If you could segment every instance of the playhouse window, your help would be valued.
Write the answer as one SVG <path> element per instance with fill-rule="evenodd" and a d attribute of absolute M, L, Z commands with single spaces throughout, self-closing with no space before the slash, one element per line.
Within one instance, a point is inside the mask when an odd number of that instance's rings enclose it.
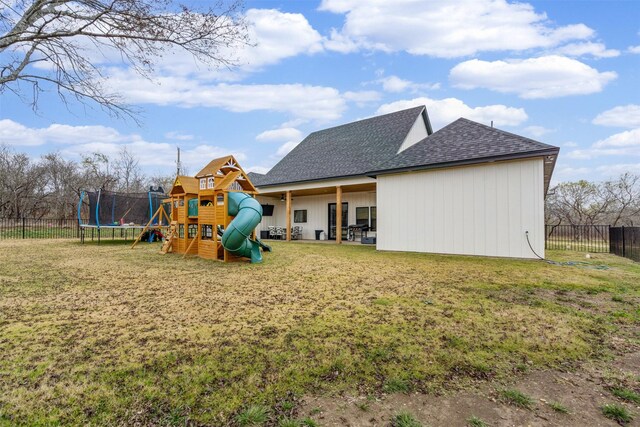
<path fill-rule="evenodd" d="M 207 182 L 206 178 L 201 178 L 200 181 L 200 190 L 205 190 L 206 188 L 206 180 Z"/>
<path fill-rule="evenodd" d="M 213 177 L 209 177 L 207 180 L 207 188 L 209 189 L 213 189 L 214 187 L 214 179 Z"/>
<path fill-rule="evenodd" d="M 306 223 L 307 221 L 307 210 L 294 210 L 294 223 Z"/>
<path fill-rule="evenodd" d="M 188 227 L 188 238 L 191 239 L 196 237 L 197 235 L 197 231 L 198 225 L 196 224 L 189 224 Z"/>
<path fill-rule="evenodd" d="M 201 227 L 201 238 L 204 239 L 212 239 L 212 234 L 213 226 L 211 225 L 203 224 Z"/>
<path fill-rule="evenodd" d="M 178 235 L 180 239 L 184 238 L 184 224 L 179 224 L 178 231 Z"/>
<path fill-rule="evenodd" d="M 220 206 L 224 205 L 224 196 L 221 194 L 217 196 L 217 205 Z"/>

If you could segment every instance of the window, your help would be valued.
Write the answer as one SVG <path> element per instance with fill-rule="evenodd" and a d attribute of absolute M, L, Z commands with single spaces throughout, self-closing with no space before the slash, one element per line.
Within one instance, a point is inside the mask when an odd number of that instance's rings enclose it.
<path fill-rule="evenodd" d="M 370 227 L 370 231 L 375 231 L 377 223 L 377 215 L 376 206 L 370 207 L 356 207 L 356 225 L 367 225 Z"/>
<path fill-rule="evenodd" d="M 370 230 L 372 231 L 376 231 L 377 225 L 377 210 L 376 206 L 372 206 L 371 208 L 370 206 Z"/>
<path fill-rule="evenodd" d="M 179 230 L 178 237 L 182 239 L 184 238 L 184 224 L 179 224 Z"/>
<path fill-rule="evenodd" d="M 223 206 L 224 204 L 224 196 L 221 194 L 217 196 L 217 205 L 219 206 Z"/>
<path fill-rule="evenodd" d="M 200 181 L 200 190 L 202 190 L 206 189 L 206 178 L 201 178 Z"/>
<path fill-rule="evenodd" d="M 306 223 L 307 221 L 307 210 L 294 210 L 294 223 Z"/>
<path fill-rule="evenodd" d="M 210 225 L 203 224 L 201 227 L 201 238 L 204 239 L 212 239 L 212 233 L 213 227 L 214 226 Z"/>
<path fill-rule="evenodd" d="M 196 237 L 197 235 L 198 224 L 189 224 L 188 227 L 188 238 L 191 239 Z"/>
<path fill-rule="evenodd" d="M 214 187 L 214 179 L 213 177 L 209 177 L 207 180 L 207 188 L 209 189 L 213 189 Z"/>
<path fill-rule="evenodd" d="M 364 225 L 368 226 L 369 224 L 369 207 L 356 207 L 356 224 L 359 225 Z"/>

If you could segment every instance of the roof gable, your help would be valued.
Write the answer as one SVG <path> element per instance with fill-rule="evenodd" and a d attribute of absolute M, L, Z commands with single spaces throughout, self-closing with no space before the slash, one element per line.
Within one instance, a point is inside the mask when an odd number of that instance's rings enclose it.
<path fill-rule="evenodd" d="M 328 179 L 347 176 L 364 175 L 379 163 L 392 157 L 398 152 L 417 119 L 422 118 L 429 133 L 432 131 L 424 105 L 358 121 L 311 133 L 265 175 L 261 182 L 260 186 L 276 185 L 295 182 Z"/>
<path fill-rule="evenodd" d="M 175 180 L 172 188 L 169 194 L 171 195 L 182 194 L 198 194 L 198 180 L 195 178 L 187 176 L 177 176 Z"/>
<path fill-rule="evenodd" d="M 377 175 L 405 170 L 452 165 L 464 163 L 478 163 L 501 159 L 533 157 L 554 154 L 552 165 L 545 161 L 545 193 L 559 148 L 518 135 L 481 124 L 464 118 L 460 118 L 389 159 L 379 164 L 369 174 Z"/>

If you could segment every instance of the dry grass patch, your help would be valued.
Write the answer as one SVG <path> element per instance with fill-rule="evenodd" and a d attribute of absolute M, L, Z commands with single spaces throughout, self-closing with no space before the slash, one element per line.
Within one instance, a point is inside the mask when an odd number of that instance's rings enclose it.
<path fill-rule="evenodd" d="M 262 265 L 224 264 L 200 259 L 157 255 L 158 245 L 142 245 L 134 251 L 123 245 L 80 245 L 73 241 L 0 242 L 0 378 L 0 424 L 183 424 L 187 421 L 220 425 L 237 419 L 247 407 L 266 407 L 273 416 L 278 416 L 278 403 L 310 391 L 329 393 L 357 389 L 363 393 L 379 393 L 390 384 L 402 384 L 407 390 L 428 391 L 450 384 L 510 375 L 519 366 L 555 366 L 596 357 L 606 351 L 603 332 L 625 322 L 636 322 L 636 305 L 611 302 L 612 294 L 631 302 L 640 297 L 640 267 L 626 260 L 602 255 L 591 261 L 612 267 L 608 270 L 556 266 L 534 261 L 377 252 L 372 247 L 276 243 Z M 613 310 L 626 316 L 591 312 L 550 297 L 559 293 L 575 295 L 607 294 Z M 555 253 L 551 256 L 561 259 L 579 255 Z"/>

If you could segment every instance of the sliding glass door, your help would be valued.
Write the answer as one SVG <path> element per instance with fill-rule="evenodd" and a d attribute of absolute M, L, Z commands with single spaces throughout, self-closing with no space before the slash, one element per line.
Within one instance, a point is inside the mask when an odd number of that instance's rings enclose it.
<path fill-rule="evenodd" d="M 336 240 L 336 221 L 337 217 L 336 215 L 337 211 L 336 207 L 336 203 L 328 203 L 328 229 L 329 231 L 328 236 L 329 240 Z M 348 203 L 343 201 L 342 206 L 342 239 L 345 240 L 347 239 L 348 224 Z"/>

